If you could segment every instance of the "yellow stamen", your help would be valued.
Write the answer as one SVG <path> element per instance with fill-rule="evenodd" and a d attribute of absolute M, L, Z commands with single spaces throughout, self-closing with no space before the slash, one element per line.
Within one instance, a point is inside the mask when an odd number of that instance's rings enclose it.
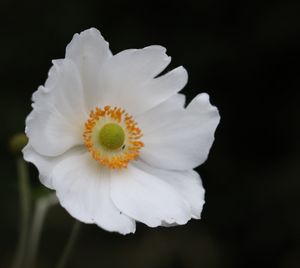
<path fill-rule="evenodd" d="M 91 112 L 89 117 L 85 124 L 85 129 L 83 134 L 84 142 L 92 157 L 101 164 L 113 169 L 126 168 L 131 160 L 138 157 L 140 149 L 145 145 L 140 140 L 142 133 L 137 124 L 129 114 L 125 112 L 122 108 L 106 106 L 102 109 L 97 107 Z"/>

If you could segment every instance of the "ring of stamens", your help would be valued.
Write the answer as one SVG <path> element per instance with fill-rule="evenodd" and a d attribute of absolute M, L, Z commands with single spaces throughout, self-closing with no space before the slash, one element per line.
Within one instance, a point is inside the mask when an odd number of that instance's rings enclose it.
<path fill-rule="evenodd" d="M 85 128 L 83 134 L 84 143 L 94 159 L 102 165 L 106 166 L 112 169 L 126 168 L 130 160 L 136 159 L 140 150 L 144 145 L 140 140 L 142 133 L 133 119 L 126 111 L 118 107 L 105 106 L 103 109 L 96 107 L 90 114 L 88 119 L 85 123 Z M 113 129 L 116 133 L 111 134 L 122 136 L 122 139 L 116 140 L 115 144 L 111 146 L 107 143 L 110 139 L 108 136 Z"/>

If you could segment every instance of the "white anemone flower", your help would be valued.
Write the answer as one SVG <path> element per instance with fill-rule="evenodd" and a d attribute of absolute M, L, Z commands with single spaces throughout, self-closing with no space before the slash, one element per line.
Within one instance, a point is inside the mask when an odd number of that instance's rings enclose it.
<path fill-rule="evenodd" d="M 185 108 L 185 96 L 178 93 L 187 83 L 188 75 L 183 67 L 176 68 L 163 75 L 158 76 L 168 65 L 171 59 L 166 53 L 166 48 L 156 45 L 138 49 L 127 49 L 113 56 L 108 44 L 97 29 L 92 28 L 75 35 L 66 49 L 65 59 L 54 60 L 44 87 L 40 86 L 33 96 L 33 109 L 26 119 L 26 133 L 29 139 L 28 145 L 23 150 L 25 160 L 33 163 L 39 171 L 41 182 L 47 187 L 55 190 L 60 203 L 73 217 L 85 223 L 94 223 L 106 230 L 125 234 L 135 232 L 136 221 L 141 222 L 151 227 L 181 225 L 193 218 L 199 220 L 204 202 L 204 191 L 200 177 L 193 169 L 203 163 L 206 159 L 214 139 L 214 133 L 220 119 L 217 108 L 210 104 L 208 95 L 204 93 L 198 95 Z"/>

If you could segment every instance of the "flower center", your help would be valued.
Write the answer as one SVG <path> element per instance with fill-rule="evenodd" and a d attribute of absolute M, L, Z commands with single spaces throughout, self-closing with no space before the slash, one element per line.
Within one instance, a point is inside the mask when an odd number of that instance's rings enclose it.
<path fill-rule="evenodd" d="M 140 140 L 142 133 L 137 124 L 130 115 L 121 108 L 106 106 L 102 109 L 96 107 L 95 110 L 91 111 L 89 118 L 85 123 L 85 127 L 83 135 L 84 143 L 94 159 L 102 165 L 114 169 L 127 168 L 129 161 L 137 158 L 140 150 L 144 145 Z"/>
<path fill-rule="evenodd" d="M 99 138 L 100 144 L 104 147 L 108 149 L 114 150 L 120 148 L 123 144 L 125 140 L 125 134 L 123 128 L 119 125 L 115 123 L 109 123 L 105 125 L 104 125 L 100 131 L 99 134 Z"/>

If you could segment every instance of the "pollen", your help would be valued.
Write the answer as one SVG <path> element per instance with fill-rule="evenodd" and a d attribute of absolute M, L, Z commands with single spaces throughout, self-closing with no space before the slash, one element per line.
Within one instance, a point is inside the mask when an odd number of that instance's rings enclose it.
<path fill-rule="evenodd" d="M 142 136 L 142 132 L 133 118 L 123 108 L 106 106 L 102 109 L 98 107 L 91 111 L 89 117 L 85 123 L 83 135 L 84 142 L 91 155 L 98 163 L 111 169 L 117 169 L 126 168 L 131 160 L 135 159 L 140 155 L 140 150 L 145 144 L 140 140 Z"/>

